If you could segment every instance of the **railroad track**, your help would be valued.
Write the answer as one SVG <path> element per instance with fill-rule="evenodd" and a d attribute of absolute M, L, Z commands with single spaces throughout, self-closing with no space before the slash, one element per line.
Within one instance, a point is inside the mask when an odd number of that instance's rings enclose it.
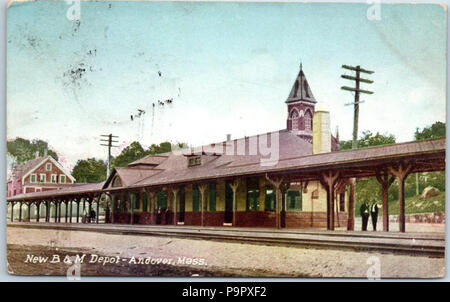
<path fill-rule="evenodd" d="M 158 226 L 103 225 L 97 225 L 54 223 L 8 223 L 8 227 L 78 231 L 84 231 L 113 234 L 169 237 L 185 239 L 208 240 L 253 244 L 308 248 L 349 250 L 358 251 L 366 251 L 421 256 L 445 258 L 445 237 L 436 235 L 412 235 L 395 233 L 391 235 L 386 233 L 374 235 L 370 234 L 335 232 L 336 233 L 316 231 L 312 232 L 305 232 L 257 230 L 246 229 L 240 230 L 236 228 L 231 229 L 219 228 L 221 229 L 206 228 Z"/>

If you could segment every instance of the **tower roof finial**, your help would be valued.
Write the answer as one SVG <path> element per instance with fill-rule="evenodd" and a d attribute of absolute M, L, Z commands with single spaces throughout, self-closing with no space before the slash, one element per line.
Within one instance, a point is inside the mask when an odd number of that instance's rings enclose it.
<path fill-rule="evenodd" d="M 300 59 L 300 70 L 302 70 L 302 61 Z"/>

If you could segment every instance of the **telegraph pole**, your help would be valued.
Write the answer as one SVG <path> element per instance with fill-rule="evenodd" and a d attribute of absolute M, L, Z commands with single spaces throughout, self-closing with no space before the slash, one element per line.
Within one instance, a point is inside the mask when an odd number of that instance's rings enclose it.
<path fill-rule="evenodd" d="M 108 179 L 110 174 L 111 160 L 111 148 L 113 147 L 117 147 L 119 146 L 114 146 L 113 143 L 117 143 L 118 142 L 117 140 L 113 140 L 113 138 L 118 138 L 118 136 L 115 136 L 111 134 L 107 135 L 100 135 L 103 137 L 107 137 L 107 139 L 102 139 L 99 141 L 106 142 L 108 143 L 106 144 L 100 144 L 103 146 L 107 146 L 108 148 L 108 152 L 107 171 L 107 177 Z"/>
<path fill-rule="evenodd" d="M 343 86 L 340 88 L 343 90 L 355 92 L 355 98 L 354 103 L 350 103 L 345 105 L 354 105 L 354 117 L 353 130 L 352 149 L 357 149 L 358 145 L 357 141 L 358 131 L 359 108 L 360 100 L 360 93 L 373 94 L 373 91 L 364 90 L 360 88 L 360 82 L 371 84 L 374 82 L 368 79 L 361 78 L 360 75 L 362 73 L 372 74 L 375 72 L 368 70 L 362 69 L 359 65 L 355 67 L 346 65 L 342 65 L 342 68 L 356 72 L 356 76 L 341 75 L 342 78 L 350 80 L 355 81 L 355 88 L 351 87 Z M 349 213 L 347 225 L 347 230 L 354 231 L 354 217 L 355 195 L 355 191 L 356 179 L 351 177 L 350 185 L 349 200 L 348 209 Z"/>
<path fill-rule="evenodd" d="M 371 84 L 374 82 L 368 79 L 361 78 L 360 75 L 362 73 L 372 74 L 375 72 L 368 70 L 362 69 L 359 65 L 355 67 L 346 65 L 342 65 L 342 68 L 349 70 L 356 71 L 356 76 L 341 75 L 342 78 L 350 80 L 355 81 L 355 88 L 352 87 L 342 86 L 341 89 L 344 90 L 355 92 L 355 99 L 354 103 L 350 103 L 345 105 L 354 105 L 354 117 L 353 132 L 352 149 L 357 149 L 358 122 L 359 116 L 359 104 L 364 102 L 360 102 L 360 93 L 373 94 L 373 92 L 371 91 L 360 89 L 360 82 Z"/>

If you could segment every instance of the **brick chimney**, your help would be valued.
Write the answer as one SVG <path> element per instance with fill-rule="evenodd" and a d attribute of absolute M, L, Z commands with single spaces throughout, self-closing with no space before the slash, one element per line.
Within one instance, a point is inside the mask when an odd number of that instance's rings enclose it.
<path fill-rule="evenodd" d="M 313 154 L 326 153 L 331 152 L 331 141 L 330 118 L 330 113 L 326 110 L 315 111 L 313 118 Z"/>

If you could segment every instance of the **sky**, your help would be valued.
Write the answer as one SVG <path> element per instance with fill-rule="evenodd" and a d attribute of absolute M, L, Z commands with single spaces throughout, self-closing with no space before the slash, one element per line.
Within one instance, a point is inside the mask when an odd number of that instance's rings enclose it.
<path fill-rule="evenodd" d="M 352 73 L 341 68 L 343 64 L 363 67 L 376 73 L 365 76 L 375 81 L 371 85 L 363 84 L 361 88 L 374 91 L 374 95 L 361 95 L 364 103 L 360 105 L 359 130 L 393 134 L 398 142 L 413 140 L 415 130 L 445 119 L 446 67 L 446 11 L 439 5 L 380 5 L 375 21 L 367 17 L 368 10 L 375 11 L 372 4 L 239 3 L 169 2 L 81 2 L 78 21 L 66 14 L 73 5 L 61 1 L 34 1 L 30 2 L 13 2 L 8 11 L 7 23 L 7 138 L 43 139 L 56 151 L 63 165 L 70 170 L 78 159 L 97 158 L 106 160 L 107 148 L 100 145 L 100 135 L 110 133 L 119 136 L 118 148 L 113 148 L 113 155 L 118 155 L 121 149 L 137 139 L 144 147 L 166 141 L 187 143 L 193 146 L 223 141 L 229 133 L 235 138 L 284 129 L 286 125 L 287 109 L 285 102 L 299 69 L 300 61 L 319 108 L 330 110 L 332 133 L 338 127 L 341 141 L 351 139 L 353 123 L 353 107 L 344 105 L 353 102 L 354 95 L 339 87 L 355 85 L 339 76 Z M 138 109 L 146 111 L 139 117 Z"/>

